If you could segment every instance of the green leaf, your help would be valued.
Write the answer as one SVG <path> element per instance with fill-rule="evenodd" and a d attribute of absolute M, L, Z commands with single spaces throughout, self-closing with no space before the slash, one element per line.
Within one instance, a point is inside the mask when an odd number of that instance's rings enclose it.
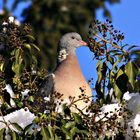
<path fill-rule="evenodd" d="M 101 63 L 103 62 L 100 60 L 99 60 L 96 65 L 96 69 Z"/>
<path fill-rule="evenodd" d="M 23 63 L 23 59 L 22 58 L 18 61 L 13 63 L 12 68 L 12 69 L 15 73 L 17 76 L 18 77 L 20 77 L 22 73 L 22 71 L 24 67 Z"/>
<path fill-rule="evenodd" d="M 90 132 L 87 130 L 80 130 L 80 133 L 82 133 L 88 136 L 89 134 L 90 136 Z"/>
<path fill-rule="evenodd" d="M 23 46 L 30 50 L 31 50 L 31 45 L 27 43 L 24 43 Z"/>
<path fill-rule="evenodd" d="M 75 121 L 77 121 L 75 122 L 79 124 L 82 123 L 82 119 L 80 115 L 76 113 L 72 113 L 73 116 Z"/>
<path fill-rule="evenodd" d="M 121 91 L 115 83 L 113 86 L 113 87 L 115 94 L 116 98 L 120 101 L 122 96 L 122 92 Z"/>
<path fill-rule="evenodd" d="M 133 88 L 134 89 L 136 81 L 136 78 L 138 74 L 138 68 L 135 64 L 134 62 L 130 61 L 129 61 L 125 67 L 125 72 L 128 77 L 130 83 Z"/>
<path fill-rule="evenodd" d="M 2 128 L 0 131 L 0 140 L 4 140 L 5 136 L 5 128 Z"/>
<path fill-rule="evenodd" d="M 24 134 L 26 135 L 29 131 L 30 129 L 33 125 L 33 123 L 32 123 L 28 125 L 24 128 Z"/>
<path fill-rule="evenodd" d="M 71 135 L 69 131 L 70 130 L 67 130 L 63 125 L 61 128 L 62 132 L 66 135 L 67 139 L 70 139 Z"/>
<path fill-rule="evenodd" d="M 127 86 L 128 80 L 128 76 L 125 74 L 124 69 L 124 65 L 122 66 L 121 67 L 117 72 L 114 84 L 113 85 L 115 92 L 115 96 L 116 94 L 117 99 L 121 100 L 123 95 L 123 92 L 124 94 L 127 90 L 128 92 Z"/>
<path fill-rule="evenodd" d="M 21 106 L 22 108 L 24 104 L 22 103 L 24 102 L 19 101 L 16 103 L 17 106 L 21 108 Z"/>
<path fill-rule="evenodd" d="M 16 132 L 12 131 L 10 132 L 11 138 L 13 140 L 18 140 L 16 134 Z"/>
<path fill-rule="evenodd" d="M 117 71 L 117 65 L 120 61 L 121 60 L 117 60 L 113 65 L 111 70 L 112 70 L 116 69 Z"/>
<path fill-rule="evenodd" d="M 119 69 L 117 73 L 116 79 L 118 79 L 118 77 L 120 77 L 123 73 L 124 75 L 124 71 L 121 69 Z"/>
<path fill-rule="evenodd" d="M 98 64 L 97 70 L 98 78 L 98 83 L 100 83 L 102 79 L 103 75 L 102 76 L 102 71 L 103 63 L 99 63 L 101 64 Z"/>
<path fill-rule="evenodd" d="M 70 122 L 72 121 L 70 121 L 66 123 L 65 128 L 68 129 L 69 129 L 75 126 L 76 124 L 76 122 L 74 121 Z"/>
<path fill-rule="evenodd" d="M 65 104 L 63 104 L 62 108 L 63 106 L 63 111 L 65 115 L 70 116 L 70 111 L 69 107 Z"/>
<path fill-rule="evenodd" d="M 33 102 L 34 102 L 34 97 L 33 96 L 29 96 L 28 101 Z"/>
<path fill-rule="evenodd" d="M 24 65 L 23 66 L 23 61 L 21 49 L 17 49 L 15 52 L 15 61 L 13 62 L 12 69 L 15 73 L 17 77 L 20 77 L 21 76 Z"/>
<path fill-rule="evenodd" d="M 51 140 L 54 140 L 54 135 L 53 130 L 51 126 L 48 126 L 48 130 L 50 134 Z"/>
<path fill-rule="evenodd" d="M 62 139 L 55 134 L 55 140 L 62 140 Z"/>
<path fill-rule="evenodd" d="M 138 48 L 140 46 L 133 45 L 129 47 L 128 50 L 129 51 L 134 48 Z"/>
<path fill-rule="evenodd" d="M 30 39 L 32 41 L 36 40 L 35 39 L 32 35 L 26 35 L 26 37 Z"/>
<path fill-rule="evenodd" d="M 114 63 L 114 58 L 109 55 L 108 56 L 107 58 L 109 62 L 113 65 Z"/>
<path fill-rule="evenodd" d="M 0 63 L 0 71 L 3 71 L 4 67 L 4 63 Z"/>
<path fill-rule="evenodd" d="M 19 131 L 23 131 L 23 129 L 19 124 L 15 123 L 11 123 L 11 125 Z"/>
<path fill-rule="evenodd" d="M 41 134 L 43 138 L 43 140 L 50 140 L 50 135 L 48 129 L 43 126 L 41 128 Z"/>
<path fill-rule="evenodd" d="M 74 133 L 79 133 L 80 131 L 77 127 L 73 127 L 70 131 L 71 135 L 71 139 L 73 139 L 73 136 L 76 134 Z"/>
<path fill-rule="evenodd" d="M 101 83 L 97 83 L 99 82 L 97 80 L 95 87 L 97 94 L 99 99 L 104 99 L 104 95 L 102 85 L 101 87 Z"/>
<path fill-rule="evenodd" d="M 31 45 L 33 47 L 38 51 L 40 51 L 40 48 L 34 44 L 32 42 Z"/>

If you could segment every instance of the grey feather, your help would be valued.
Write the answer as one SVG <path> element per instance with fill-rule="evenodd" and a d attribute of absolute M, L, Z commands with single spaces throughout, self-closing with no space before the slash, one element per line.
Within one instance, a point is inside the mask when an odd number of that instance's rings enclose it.
<path fill-rule="evenodd" d="M 34 98 L 34 102 L 32 106 L 32 111 L 36 113 L 40 112 L 44 112 L 45 110 L 49 110 L 51 109 L 51 105 L 53 101 L 52 98 L 52 97 L 54 90 L 54 83 L 53 74 L 49 75 L 43 80 L 43 81 L 39 89 L 35 95 Z M 43 98 L 47 97 L 51 99 L 50 101 L 45 101 L 45 99 Z"/>
<path fill-rule="evenodd" d="M 41 85 L 41 86 L 38 91 L 35 95 L 35 100 L 33 104 L 32 109 L 35 112 L 44 112 L 46 110 L 50 110 L 54 107 L 53 104 L 55 99 L 53 98 L 56 98 L 54 93 L 59 91 L 55 91 L 56 86 L 58 82 L 56 82 L 56 79 L 54 79 L 53 75 L 48 75 L 44 80 Z M 62 37 L 59 42 L 58 47 L 58 55 L 57 59 L 58 65 L 56 69 L 55 69 L 56 71 L 60 64 L 61 63 L 66 59 L 69 57 L 66 57 L 72 54 L 76 55 L 75 52 L 76 48 L 80 47 L 82 45 L 86 45 L 81 43 L 82 39 L 80 35 L 78 33 L 72 32 L 73 33 L 68 33 L 63 36 Z M 45 97 L 50 98 L 50 101 L 45 101 L 44 99 Z M 63 84 L 62 87 L 63 89 Z M 61 77 L 60 78 L 61 80 Z"/>

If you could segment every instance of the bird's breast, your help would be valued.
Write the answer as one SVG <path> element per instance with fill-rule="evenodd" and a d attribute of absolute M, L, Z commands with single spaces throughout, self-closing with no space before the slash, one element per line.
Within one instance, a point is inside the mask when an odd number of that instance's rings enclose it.
<path fill-rule="evenodd" d="M 83 97 L 82 96 L 92 97 L 92 93 L 91 90 L 84 77 L 82 73 L 76 57 L 75 55 L 71 55 L 73 56 L 68 56 L 68 58 L 61 63 L 58 67 L 54 73 L 55 75 L 54 81 L 55 85 L 54 87 L 56 92 L 57 92 L 64 95 L 61 97 L 64 99 L 68 99 L 70 97 L 74 97 L 75 99 L 76 100 Z M 82 106 L 83 104 L 81 105 L 81 102 L 79 102 L 80 106 Z"/>

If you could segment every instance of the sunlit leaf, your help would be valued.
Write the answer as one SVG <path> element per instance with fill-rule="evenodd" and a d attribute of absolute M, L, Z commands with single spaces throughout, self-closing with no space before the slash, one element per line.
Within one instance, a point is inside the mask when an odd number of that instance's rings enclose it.
<path fill-rule="evenodd" d="M 119 69 L 117 73 L 116 79 L 118 79 L 123 73 L 124 75 L 124 71 L 121 69 Z"/>
<path fill-rule="evenodd" d="M 30 50 L 31 50 L 31 45 L 26 43 L 24 43 L 23 46 Z"/>
<path fill-rule="evenodd" d="M 113 65 L 114 63 L 114 58 L 111 56 L 109 54 L 107 58 L 109 62 Z"/>
<path fill-rule="evenodd" d="M 130 61 L 129 61 L 125 67 L 125 71 L 128 77 L 129 81 L 131 84 L 134 90 L 134 88 L 136 82 L 136 78 L 138 74 L 138 69 L 134 62 Z"/>
<path fill-rule="evenodd" d="M 116 98 L 119 100 L 121 100 L 122 94 L 122 93 L 116 84 L 114 84 L 113 87 L 115 94 Z"/>
<path fill-rule="evenodd" d="M 28 101 L 33 102 L 34 102 L 34 97 L 33 96 L 29 96 Z"/>
<path fill-rule="evenodd" d="M 4 63 L 1 63 L 0 66 L 0 71 L 3 71 Z"/>
<path fill-rule="evenodd" d="M 97 68 L 98 78 L 98 83 L 100 83 L 102 79 L 103 80 L 105 78 L 107 69 L 107 66 L 105 62 L 101 63 L 100 63 Z"/>
<path fill-rule="evenodd" d="M 70 128 L 74 127 L 76 124 L 76 122 L 75 121 L 71 121 L 66 123 L 65 128 L 69 129 Z"/>

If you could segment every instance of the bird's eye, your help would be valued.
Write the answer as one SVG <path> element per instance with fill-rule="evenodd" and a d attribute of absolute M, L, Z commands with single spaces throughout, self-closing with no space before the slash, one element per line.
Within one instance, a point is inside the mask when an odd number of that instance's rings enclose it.
<path fill-rule="evenodd" d="M 75 37 L 73 36 L 70 38 L 75 39 Z"/>

